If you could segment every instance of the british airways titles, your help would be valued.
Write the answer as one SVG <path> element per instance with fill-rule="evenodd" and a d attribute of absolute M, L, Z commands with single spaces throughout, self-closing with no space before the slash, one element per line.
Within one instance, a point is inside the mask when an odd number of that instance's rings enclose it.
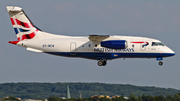
<path fill-rule="evenodd" d="M 94 52 L 134 52 L 134 49 L 133 48 L 121 49 L 116 49 L 102 48 L 94 48 Z"/>

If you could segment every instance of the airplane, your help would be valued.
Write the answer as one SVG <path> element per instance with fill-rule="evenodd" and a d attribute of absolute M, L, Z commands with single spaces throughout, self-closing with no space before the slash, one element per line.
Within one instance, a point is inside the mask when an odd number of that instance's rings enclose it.
<path fill-rule="evenodd" d="M 107 60 L 111 60 L 121 58 L 155 58 L 155 59 L 160 62 L 158 63 L 161 67 L 163 65 L 163 61 L 162 63 L 163 58 L 173 56 L 175 55 L 175 52 L 173 51 L 165 45 L 160 41 L 155 39 L 143 37 L 127 36 L 105 35 L 91 35 L 80 37 L 60 35 L 51 34 L 51 33 L 44 32 L 34 25 L 32 22 L 25 13 L 22 8 L 14 6 L 7 6 L 7 10 L 9 14 L 11 22 L 18 40 L 16 41 L 9 41 L 9 43 L 23 47 L 30 51 L 47 53 L 48 54 L 67 57 L 72 57 L 90 59 L 99 61 L 96 63 L 100 66 L 104 66 L 107 64 Z"/>

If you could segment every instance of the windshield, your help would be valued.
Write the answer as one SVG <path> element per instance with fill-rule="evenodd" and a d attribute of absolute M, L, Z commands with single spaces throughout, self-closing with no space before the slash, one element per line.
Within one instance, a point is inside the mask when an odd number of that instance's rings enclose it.
<path fill-rule="evenodd" d="M 165 46 L 163 43 L 159 42 L 152 42 L 152 46 Z"/>

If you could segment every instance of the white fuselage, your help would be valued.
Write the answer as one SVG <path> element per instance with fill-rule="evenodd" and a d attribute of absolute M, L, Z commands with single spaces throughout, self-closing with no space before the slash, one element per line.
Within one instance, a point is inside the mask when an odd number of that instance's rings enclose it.
<path fill-rule="evenodd" d="M 17 45 L 25 47 L 29 50 L 42 52 L 51 54 L 56 55 L 70 57 L 79 57 L 91 59 L 96 59 L 101 58 L 109 60 L 109 59 L 122 58 L 151 58 L 174 56 L 174 52 L 171 49 L 164 45 L 165 46 L 160 45 L 152 46 L 152 42 L 157 42 L 162 43 L 158 40 L 149 38 L 142 37 L 126 36 L 110 36 L 110 37 L 100 41 L 96 40 L 97 41 L 90 41 L 88 37 L 74 37 L 58 35 L 49 34 L 44 32 L 40 32 L 43 34 L 38 34 L 34 40 L 28 40 L 20 41 Z M 101 41 L 112 40 L 119 40 L 126 40 L 128 45 L 129 46 L 125 49 L 113 49 L 109 48 L 101 47 Z M 148 42 L 149 43 L 147 46 L 143 46 Z"/>

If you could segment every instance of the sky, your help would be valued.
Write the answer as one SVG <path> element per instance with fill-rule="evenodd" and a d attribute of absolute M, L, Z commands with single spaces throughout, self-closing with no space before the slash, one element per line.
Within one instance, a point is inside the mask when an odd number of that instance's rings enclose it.
<path fill-rule="evenodd" d="M 90 83 L 95 82 L 113 84 L 129 84 L 139 86 L 150 86 L 180 89 L 180 58 L 180 48 L 179 44 L 180 30 L 180 0 L 132 0 L 79 0 L 8 0 L 1 0 L 0 3 L 0 43 L 0 83 L 35 82 L 48 82 L 52 83 L 59 82 L 88 82 Z M 8 41 L 13 41 L 17 40 L 6 9 L 6 6 L 17 6 L 22 7 L 33 23 L 41 29 L 41 30 L 59 35 L 76 36 L 86 36 L 93 33 L 100 34 L 135 36 L 139 36 L 153 38 L 160 40 L 170 48 L 177 54 L 174 57 L 164 58 L 164 65 L 159 67 L 157 59 L 118 59 L 107 61 L 107 66 L 99 67 L 96 60 L 91 60 L 79 58 L 70 58 L 55 56 L 43 53 L 37 53 L 29 51 L 22 47 L 16 46 L 8 43 Z"/>

